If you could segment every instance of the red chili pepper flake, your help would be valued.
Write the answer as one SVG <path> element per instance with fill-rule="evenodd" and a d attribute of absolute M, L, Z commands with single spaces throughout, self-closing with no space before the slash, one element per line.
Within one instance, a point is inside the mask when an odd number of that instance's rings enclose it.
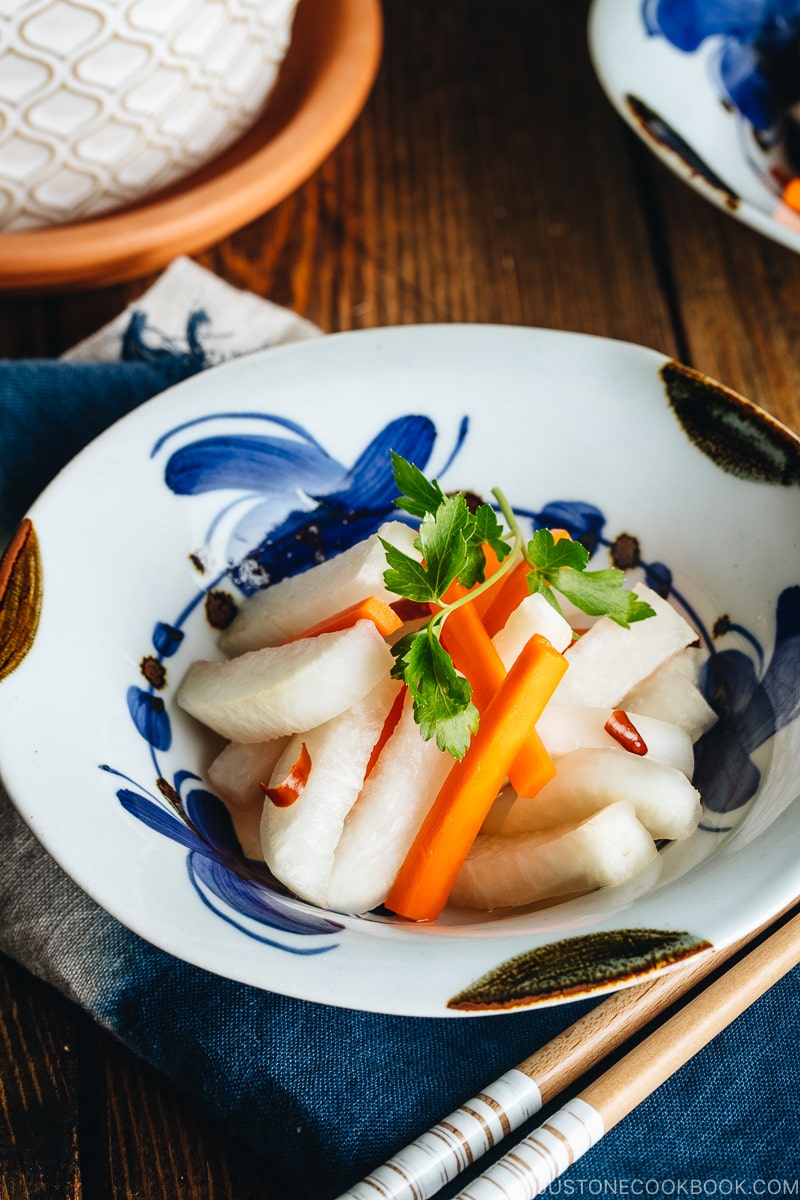
<path fill-rule="evenodd" d="M 641 735 L 624 710 L 614 710 L 605 724 L 604 729 L 624 749 L 632 753 L 642 756 L 647 754 L 648 748 Z"/>
<path fill-rule="evenodd" d="M 308 781 L 311 772 L 312 762 L 306 743 L 304 741 L 298 758 L 281 784 L 271 787 L 259 780 L 259 786 L 270 801 L 277 807 L 289 807 L 298 799 Z"/>

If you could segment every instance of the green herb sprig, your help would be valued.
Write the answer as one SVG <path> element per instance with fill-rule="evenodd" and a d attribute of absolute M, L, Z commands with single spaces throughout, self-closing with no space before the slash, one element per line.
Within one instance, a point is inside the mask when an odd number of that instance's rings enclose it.
<path fill-rule="evenodd" d="M 527 545 L 512 508 L 499 488 L 492 491 L 509 529 L 503 527 L 493 506 L 484 503 L 471 510 L 463 493 L 445 494 L 436 480 L 430 480 L 414 465 L 392 451 L 393 475 L 400 492 L 395 505 L 421 522 L 415 543 L 421 562 L 382 539 L 388 565 L 383 577 L 389 590 L 401 597 L 438 608 L 421 626 L 399 639 L 391 649 L 395 660 L 391 675 L 405 682 L 412 697 L 415 717 L 423 739 L 435 738 L 438 748 L 461 760 L 480 722 L 469 681 L 457 672 L 450 656 L 441 643 L 441 631 L 450 613 L 498 582 L 522 555 L 530 569 L 526 577 L 531 592 L 540 592 L 560 612 L 556 591 L 581 610 L 592 615 L 605 615 L 625 626 L 654 614 L 652 608 L 624 587 L 624 572 L 615 569 L 586 571 L 589 555 L 581 544 L 567 539 L 555 540 L 550 530 L 538 529 Z M 501 565 L 487 580 L 485 546 L 491 547 Z M 455 581 L 471 592 L 448 602 L 444 596 Z"/>
<path fill-rule="evenodd" d="M 621 569 L 611 568 L 590 571 L 586 569 L 591 555 L 581 543 L 568 538 L 556 539 L 549 529 L 539 528 L 526 545 L 512 508 L 501 490 L 495 487 L 493 494 L 511 528 L 514 539 L 530 569 L 526 577 L 530 593 L 541 593 L 555 609 L 564 615 L 556 593 L 561 595 L 577 608 L 588 615 L 608 617 L 623 627 L 655 615 L 653 608 L 625 586 L 625 574 Z"/>

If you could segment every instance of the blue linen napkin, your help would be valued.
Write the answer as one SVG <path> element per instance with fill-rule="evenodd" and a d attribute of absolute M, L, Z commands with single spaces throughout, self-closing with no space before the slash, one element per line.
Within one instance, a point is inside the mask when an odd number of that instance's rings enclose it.
<path fill-rule="evenodd" d="M 470 1020 L 403 1018 L 313 1004 L 227 981 L 171 957 L 130 932 L 92 902 L 60 869 L 37 842 L 0 788 L 0 831 L 5 859 L 0 878 L 0 949 L 73 1000 L 128 1047 L 205 1105 L 233 1134 L 262 1154 L 276 1195 L 322 1200 L 335 1196 L 585 1012 L 591 1002 Z M 797 1196 L 800 1161 L 800 1056 L 796 1053 L 800 971 L 794 971 L 608 1135 L 548 1190 L 554 1195 L 707 1196 Z M 220 322 L 230 319 L 232 296 L 216 305 L 217 283 L 182 261 L 158 285 L 157 302 L 132 311 L 63 362 L 0 362 L 0 522 L 8 531 L 61 465 L 96 433 L 143 400 L 218 359 L 220 352 L 240 353 L 271 341 L 277 314 L 242 296 L 249 309 L 250 336 L 225 338 Z M 314 335 L 315 330 L 283 313 L 277 340 Z"/>

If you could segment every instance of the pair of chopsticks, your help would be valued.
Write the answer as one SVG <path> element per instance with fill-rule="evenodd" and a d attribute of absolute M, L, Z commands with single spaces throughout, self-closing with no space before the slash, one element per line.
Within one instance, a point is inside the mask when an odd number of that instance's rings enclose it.
<path fill-rule="evenodd" d="M 800 961 L 800 912 L 795 904 L 784 911 L 777 920 L 723 950 L 709 952 L 648 982 L 614 993 L 539 1050 L 472 1098 L 337 1200 L 427 1200 L 589 1070 L 674 1005 L 675 1012 L 456 1196 L 456 1200 L 532 1200 L 658 1087 Z"/>

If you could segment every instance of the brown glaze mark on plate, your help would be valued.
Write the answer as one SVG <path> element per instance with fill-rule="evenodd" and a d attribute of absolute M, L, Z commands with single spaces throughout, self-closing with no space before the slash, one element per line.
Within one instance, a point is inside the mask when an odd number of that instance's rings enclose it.
<path fill-rule="evenodd" d="M 42 569 L 37 537 L 32 523 L 27 517 L 20 524 L 0 562 L 0 680 L 5 679 L 17 668 L 32 646 L 38 626 L 42 599 Z"/>
<path fill-rule="evenodd" d="M 584 996 L 611 986 L 636 982 L 665 967 L 711 948 L 711 944 L 689 933 L 646 929 L 627 929 L 581 935 L 523 953 L 507 960 L 474 982 L 447 1003 L 447 1008 L 468 1011 L 504 1010 L 534 1005 L 541 1002 Z"/>
<path fill-rule="evenodd" d="M 671 360 L 661 368 L 660 375 L 665 385 L 670 405 L 691 441 L 720 468 L 741 478 L 789 486 L 800 484 L 800 441 L 790 431 L 751 402 L 696 371 Z"/>
<path fill-rule="evenodd" d="M 733 212 L 740 206 L 740 198 L 721 177 L 717 175 L 680 134 L 675 130 L 654 110 L 639 98 L 628 93 L 625 97 L 625 102 L 632 117 L 645 134 L 662 149 L 671 153 L 679 159 L 693 175 L 701 179 L 721 194 L 726 207 Z"/>

